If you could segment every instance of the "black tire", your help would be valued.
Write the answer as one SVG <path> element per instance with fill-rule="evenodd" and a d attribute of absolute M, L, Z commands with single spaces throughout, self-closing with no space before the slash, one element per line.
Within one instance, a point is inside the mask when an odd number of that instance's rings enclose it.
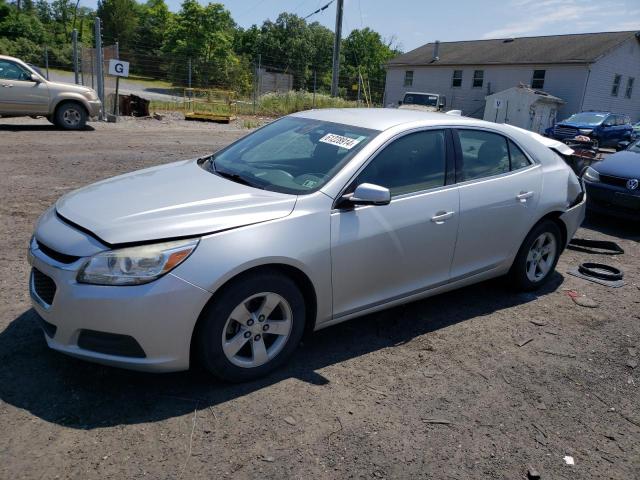
<path fill-rule="evenodd" d="M 57 107 L 55 114 L 55 124 L 60 128 L 67 130 L 80 130 L 85 128 L 87 119 L 87 114 L 86 110 L 82 104 L 75 102 L 65 102 Z"/>
<path fill-rule="evenodd" d="M 224 288 L 204 310 L 199 323 L 194 340 L 199 360 L 204 368 L 220 379 L 231 382 L 243 382 L 262 377 L 282 365 L 293 353 L 299 344 L 304 333 L 306 319 L 304 297 L 294 282 L 289 278 L 275 271 L 263 271 L 238 278 Z M 232 363 L 223 351 L 222 342 L 223 330 L 232 311 L 246 299 L 261 292 L 274 293 L 282 297 L 289 304 L 292 315 L 292 327 L 285 344 L 276 356 L 262 365 L 254 367 L 242 367 Z"/>
<path fill-rule="evenodd" d="M 540 288 L 546 284 L 552 276 L 563 248 L 562 241 L 562 235 L 559 227 L 553 220 L 542 220 L 531 230 L 523 242 L 518 252 L 508 275 L 509 284 L 516 290 L 521 291 L 532 291 Z M 555 257 L 548 272 L 542 278 L 532 281 L 527 274 L 527 258 L 532 247 L 535 241 L 545 233 L 551 234 L 554 238 L 556 247 L 555 252 Z"/>

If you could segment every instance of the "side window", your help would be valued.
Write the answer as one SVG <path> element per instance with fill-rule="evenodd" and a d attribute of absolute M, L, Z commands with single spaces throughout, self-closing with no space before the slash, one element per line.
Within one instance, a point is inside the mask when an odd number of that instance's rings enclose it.
<path fill-rule="evenodd" d="M 425 190 L 431 188 L 442 187 L 445 183 L 446 158 L 445 149 L 445 132 L 441 130 L 411 133 L 398 139 L 389 145 L 372 160 L 358 176 L 353 185 L 354 187 L 362 183 L 371 183 L 388 188 L 393 196 Z"/>
<path fill-rule="evenodd" d="M 536 89 L 540 90 L 544 88 L 544 84 L 546 72 L 546 70 L 534 70 L 531 85 L 532 89 Z"/>
<path fill-rule="evenodd" d="M 611 95 L 617 97 L 619 92 L 622 76 L 619 74 L 615 74 L 614 77 L 611 93 Z"/>
<path fill-rule="evenodd" d="M 462 181 L 477 179 L 509 172 L 510 168 L 508 147 L 506 138 L 500 135 L 483 131 L 462 129 L 458 131 L 462 153 Z"/>
<path fill-rule="evenodd" d="M 0 79 L 7 80 L 29 80 L 30 78 L 26 71 L 21 68 L 17 65 L 11 62 L 0 60 Z"/>
<path fill-rule="evenodd" d="M 404 86 L 412 86 L 413 84 L 413 76 L 414 72 L 412 71 L 405 71 L 404 84 Z"/>
<path fill-rule="evenodd" d="M 480 88 L 483 86 L 484 72 L 483 70 L 475 70 L 474 73 L 472 85 L 473 88 Z"/>
<path fill-rule="evenodd" d="M 453 71 L 452 80 L 452 87 L 461 87 L 462 83 L 462 79 L 463 71 L 461 70 L 455 70 Z"/>
<path fill-rule="evenodd" d="M 509 150 L 511 162 L 511 171 L 520 169 L 525 168 L 531 165 L 529 160 L 518 146 L 509 139 Z"/>

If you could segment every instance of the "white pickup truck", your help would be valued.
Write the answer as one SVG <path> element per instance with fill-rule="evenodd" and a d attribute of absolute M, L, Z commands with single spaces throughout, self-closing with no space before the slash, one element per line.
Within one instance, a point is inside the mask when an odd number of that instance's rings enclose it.
<path fill-rule="evenodd" d="M 443 111 L 446 107 L 446 97 L 434 93 L 416 92 L 407 92 L 404 96 L 403 100 L 399 101 L 399 108 L 403 109 L 407 109 L 427 111 Z"/>

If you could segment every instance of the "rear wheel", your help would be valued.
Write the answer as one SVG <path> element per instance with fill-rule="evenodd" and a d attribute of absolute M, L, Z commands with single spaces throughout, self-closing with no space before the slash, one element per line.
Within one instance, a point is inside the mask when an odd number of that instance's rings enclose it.
<path fill-rule="evenodd" d="M 75 102 L 65 102 L 56 109 L 55 118 L 55 124 L 61 128 L 69 130 L 77 130 L 82 129 L 86 126 L 87 115 L 85 107 Z"/>
<path fill-rule="evenodd" d="M 557 264 L 562 249 L 561 242 L 562 237 L 559 227 L 552 220 L 543 220 L 534 227 L 525 239 L 514 261 L 509 274 L 511 283 L 517 290 L 531 291 L 539 288 L 548 282 Z"/>
<path fill-rule="evenodd" d="M 205 312 L 196 339 L 199 356 L 205 368 L 218 377 L 228 381 L 237 382 L 249 380 L 263 376 L 276 368 L 289 358 L 301 340 L 305 322 L 305 305 L 303 295 L 292 280 L 275 272 L 266 272 L 239 279 L 226 287 Z"/>

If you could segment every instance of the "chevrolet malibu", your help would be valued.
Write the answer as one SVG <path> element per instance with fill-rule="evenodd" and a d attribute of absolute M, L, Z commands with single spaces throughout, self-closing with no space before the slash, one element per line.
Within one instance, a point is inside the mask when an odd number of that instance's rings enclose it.
<path fill-rule="evenodd" d="M 584 218 L 585 194 L 576 176 L 553 150 L 527 132 L 507 126 L 444 114 L 392 109 L 312 110 L 284 117 L 203 158 L 159 166 L 102 181 L 64 195 L 39 218 L 29 249 L 31 296 L 49 347 L 76 357 L 105 364 L 147 371 L 175 371 L 189 368 L 191 360 L 198 360 L 214 375 L 230 381 L 245 381 L 268 373 L 290 357 L 304 334 L 359 316 L 499 276 L 509 276 L 511 285 L 524 290 L 538 289 L 548 281 L 562 251 Z"/>

